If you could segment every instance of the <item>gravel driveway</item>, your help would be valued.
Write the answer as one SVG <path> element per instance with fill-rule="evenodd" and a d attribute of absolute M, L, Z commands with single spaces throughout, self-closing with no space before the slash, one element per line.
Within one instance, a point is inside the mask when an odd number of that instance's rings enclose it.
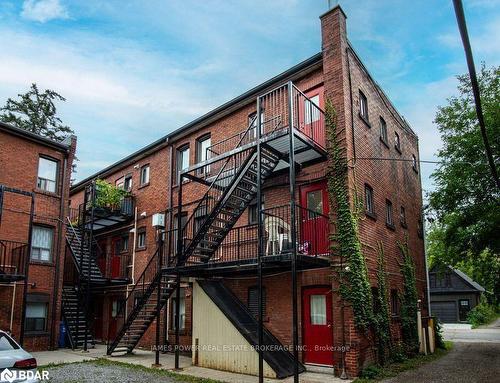
<path fill-rule="evenodd" d="M 111 383 L 116 382 L 127 383 L 158 382 L 163 382 L 168 383 L 179 382 L 174 379 L 167 376 L 162 376 L 137 369 L 116 365 L 98 365 L 91 363 L 76 363 L 46 368 L 49 372 L 50 383 Z"/>
<path fill-rule="evenodd" d="M 475 383 L 500 382 L 500 343 L 460 343 L 456 342 L 453 346 L 452 350 L 445 356 L 435 361 L 425 365 L 415 370 L 407 371 L 400 374 L 397 377 L 385 380 L 382 382 L 403 383 L 439 383 L 443 382 L 464 383 Z"/>

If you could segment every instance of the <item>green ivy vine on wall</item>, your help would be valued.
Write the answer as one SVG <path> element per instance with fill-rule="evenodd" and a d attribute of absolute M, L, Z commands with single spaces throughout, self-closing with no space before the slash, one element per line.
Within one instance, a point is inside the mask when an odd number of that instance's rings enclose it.
<path fill-rule="evenodd" d="M 345 149 L 339 143 L 336 119 L 336 113 L 332 103 L 329 99 L 326 103 L 325 118 L 328 152 L 328 175 L 327 180 L 330 202 L 335 209 L 336 217 L 334 224 L 337 232 L 330 238 L 338 244 L 334 248 L 346 263 L 346 267 L 340 271 L 340 293 L 343 299 L 350 302 L 353 310 L 355 323 L 360 330 L 368 331 L 373 321 L 373 312 L 371 291 L 365 259 L 362 252 L 358 234 L 357 215 L 350 206 L 348 183 L 348 167 Z"/>
<path fill-rule="evenodd" d="M 377 250 L 378 254 L 377 261 L 377 268 L 376 272 L 377 280 L 377 295 L 375 298 L 376 309 L 374 313 L 374 326 L 377 343 L 379 363 L 382 365 L 386 364 L 388 354 L 390 354 L 391 346 L 391 342 L 390 311 L 388 301 L 388 290 L 387 277 L 385 263 L 385 256 L 383 244 L 379 240 Z"/>

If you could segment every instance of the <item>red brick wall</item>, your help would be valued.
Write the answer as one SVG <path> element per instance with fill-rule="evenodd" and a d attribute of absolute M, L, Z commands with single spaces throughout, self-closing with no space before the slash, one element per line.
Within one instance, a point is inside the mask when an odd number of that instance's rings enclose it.
<path fill-rule="evenodd" d="M 31 261 L 29 267 L 28 294 L 34 293 L 46 295 L 48 299 L 48 314 L 46 331 L 40 334 L 25 334 L 24 347 L 29 350 L 45 350 L 57 347 L 57 342 L 59 327 L 62 278 L 64 259 L 64 226 L 60 222 L 61 210 L 61 204 L 65 210 L 69 202 L 69 183 L 72 164 L 76 147 L 76 138 L 73 139 L 69 153 L 46 146 L 42 144 L 1 131 L 0 136 L 1 147 L 0 154 L 0 184 L 30 192 L 34 192 L 35 197 L 34 224 L 49 226 L 54 230 L 52 253 L 52 261 L 48 263 L 39 263 Z M 30 198 L 9 193 L 5 193 L 4 203 L 0 233 L 0 239 L 5 239 L 23 242 L 28 242 L 28 234 L 30 203 Z M 38 165 L 40 155 L 47 156 L 59 161 L 58 173 L 58 186 L 55 193 L 47 192 L 36 188 L 37 183 Z M 11 303 L 13 290 L 12 286 L 0 286 L 0 327 L 6 329 L 10 328 Z M 13 326 L 12 330 L 15 338 L 19 340 L 22 312 L 23 282 L 17 282 Z M 67 159 L 66 174 L 63 174 L 65 157 Z M 55 298 L 56 304 L 53 304 L 54 294 L 58 294 Z"/>

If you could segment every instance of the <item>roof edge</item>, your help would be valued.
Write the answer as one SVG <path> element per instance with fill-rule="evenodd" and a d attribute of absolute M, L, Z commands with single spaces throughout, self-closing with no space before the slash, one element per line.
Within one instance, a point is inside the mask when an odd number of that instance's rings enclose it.
<path fill-rule="evenodd" d="M 55 141 L 51 139 L 44 137 L 26 130 L 4 122 L 0 122 L 0 130 L 19 137 L 25 138 L 31 141 L 36 142 L 45 146 L 64 151 L 68 152 L 71 147 L 63 142 L 68 142 L 66 138 L 61 142 Z"/>

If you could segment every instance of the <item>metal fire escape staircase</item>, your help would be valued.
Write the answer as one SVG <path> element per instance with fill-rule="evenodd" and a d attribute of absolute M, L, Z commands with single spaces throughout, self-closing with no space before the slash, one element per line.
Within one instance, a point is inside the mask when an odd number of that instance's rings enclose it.
<path fill-rule="evenodd" d="M 212 165 L 211 172 L 205 171 L 204 183 L 210 186 L 180 231 L 182 245 L 179 257 L 168 262 L 159 262 L 164 253 L 158 248 L 129 294 L 122 308 L 122 314 L 126 318 L 115 339 L 108 345 L 107 355 L 117 352 L 132 352 L 155 318 L 159 317 L 161 310 L 177 287 L 176 272 L 177 268 L 194 263 L 208 262 L 229 232 L 257 193 L 258 157 L 256 145 L 242 146 L 254 124 L 253 120 L 240 139 L 233 154 L 224 158 L 218 168 Z M 280 160 L 280 156 L 270 148 L 261 147 L 261 157 L 260 176 L 262 182 L 271 174 Z M 197 218 L 204 217 L 201 223 Z M 160 296 L 158 305 L 158 292 Z"/>
<path fill-rule="evenodd" d="M 89 315 L 90 307 L 86 307 L 86 300 L 85 298 L 88 278 L 90 278 L 90 284 L 101 284 L 106 281 L 95 261 L 92 257 L 87 242 L 80 227 L 76 227 L 68 220 L 66 227 L 66 241 L 67 247 L 71 255 L 79 279 L 85 283 L 78 283 L 79 288 L 72 286 L 64 286 L 62 297 L 62 313 L 67 329 L 72 349 L 83 347 L 85 338 L 87 336 L 87 345 L 94 345 L 94 341 L 90 330 Z"/>

